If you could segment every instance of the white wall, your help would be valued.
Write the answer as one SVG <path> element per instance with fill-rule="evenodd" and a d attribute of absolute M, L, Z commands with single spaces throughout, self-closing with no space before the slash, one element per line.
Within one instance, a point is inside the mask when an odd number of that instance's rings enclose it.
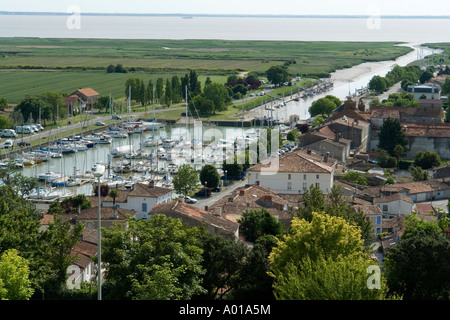
<path fill-rule="evenodd" d="M 384 215 L 388 214 L 388 215 L 392 216 L 405 215 L 411 214 L 414 208 L 414 204 L 408 202 L 403 200 L 396 200 L 398 201 L 387 202 L 385 203 L 381 202 L 377 203 Z M 383 211 L 384 205 L 387 205 L 387 211 Z"/>
<path fill-rule="evenodd" d="M 289 180 L 289 173 L 278 173 L 274 175 L 263 175 L 259 172 L 251 171 L 253 172 L 248 172 L 248 184 L 256 184 L 259 180 L 260 185 L 271 189 L 277 192 L 287 194 L 296 194 L 303 193 L 304 188 L 308 189 L 312 185 L 316 186 L 317 183 L 324 194 L 328 194 L 333 186 L 333 178 L 334 174 L 327 174 L 323 173 L 319 174 L 311 173 L 292 173 Z M 288 182 L 290 182 L 290 189 L 288 183 Z M 316 178 L 318 174 L 319 178 Z"/>

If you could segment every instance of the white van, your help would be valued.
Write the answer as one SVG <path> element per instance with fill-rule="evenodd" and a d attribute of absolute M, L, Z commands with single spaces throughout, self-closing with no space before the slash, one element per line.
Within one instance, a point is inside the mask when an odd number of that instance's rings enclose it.
<path fill-rule="evenodd" d="M 0 131 L 0 137 L 15 137 L 13 138 L 17 137 L 17 134 L 15 130 L 11 129 L 3 129 L 1 130 Z"/>
<path fill-rule="evenodd" d="M 30 128 L 31 127 L 25 126 L 16 126 L 15 129 L 16 133 L 31 134 L 35 133 L 33 132 L 35 131 Z"/>
<path fill-rule="evenodd" d="M 13 141 L 11 139 L 7 139 L 9 140 L 6 140 L 3 146 L 3 148 L 11 148 L 13 145 Z"/>

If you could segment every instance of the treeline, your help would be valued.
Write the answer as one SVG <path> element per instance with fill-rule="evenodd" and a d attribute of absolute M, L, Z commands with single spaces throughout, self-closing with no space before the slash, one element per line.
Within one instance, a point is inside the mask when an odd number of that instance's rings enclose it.
<path fill-rule="evenodd" d="M 434 67 L 429 67 L 425 70 L 421 70 L 419 66 L 407 66 L 403 67 L 396 65 L 387 73 L 385 77 L 379 76 L 377 75 L 372 78 L 369 83 L 369 89 L 376 92 L 378 94 L 383 93 L 395 84 L 401 82 L 401 88 L 406 92 L 409 85 L 417 84 L 418 82 L 425 83 L 433 77 Z"/>
<path fill-rule="evenodd" d="M 145 106 L 152 104 L 159 104 L 167 107 L 187 100 L 189 112 L 194 115 L 203 115 L 214 114 L 217 112 L 225 111 L 231 103 L 232 99 L 238 99 L 247 94 L 248 91 L 257 89 L 261 85 L 261 81 L 257 77 L 256 73 L 252 73 L 244 78 L 239 78 L 235 75 L 229 76 L 225 84 L 215 83 L 208 76 L 203 84 L 199 81 L 197 73 L 193 70 L 181 77 L 175 75 L 170 78 L 165 79 L 161 77 L 157 78 L 155 82 L 151 79 L 147 82 L 140 78 L 128 78 L 125 83 L 125 96 Z"/>

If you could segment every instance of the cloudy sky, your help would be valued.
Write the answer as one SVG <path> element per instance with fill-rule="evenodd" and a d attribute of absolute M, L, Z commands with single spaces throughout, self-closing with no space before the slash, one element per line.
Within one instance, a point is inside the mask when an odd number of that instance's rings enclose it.
<path fill-rule="evenodd" d="M 136 0 L 118 1 L 94 0 L 20 0 L 8 1 L 0 2 L 0 11 L 16 11 L 25 12 L 29 11 L 42 12 L 67 12 L 72 5 L 79 8 L 81 12 L 96 13 L 157 13 L 166 14 L 170 13 L 195 14 L 281 14 L 304 15 L 373 15 L 375 11 L 383 15 L 441 15 L 450 16 L 450 0 L 433 0 L 427 1 L 409 0 L 376 0 L 372 1 L 356 0 L 324 0 L 318 1 L 306 0 L 261 0 L 255 1 L 229 0 L 225 1 L 209 0 Z"/>

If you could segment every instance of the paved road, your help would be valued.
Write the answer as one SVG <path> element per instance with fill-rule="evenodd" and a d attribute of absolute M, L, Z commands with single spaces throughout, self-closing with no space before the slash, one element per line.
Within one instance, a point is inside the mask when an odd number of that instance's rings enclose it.
<path fill-rule="evenodd" d="M 199 208 L 204 209 L 205 209 L 206 206 L 210 207 L 211 206 L 216 202 L 239 187 L 245 186 L 247 183 L 247 179 L 242 180 L 234 182 L 229 182 L 229 185 L 222 188 L 221 192 L 215 192 L 211 193 L 211 196 L 207 198 L 197 198 L 197 202 L 193 205 Z"/>

